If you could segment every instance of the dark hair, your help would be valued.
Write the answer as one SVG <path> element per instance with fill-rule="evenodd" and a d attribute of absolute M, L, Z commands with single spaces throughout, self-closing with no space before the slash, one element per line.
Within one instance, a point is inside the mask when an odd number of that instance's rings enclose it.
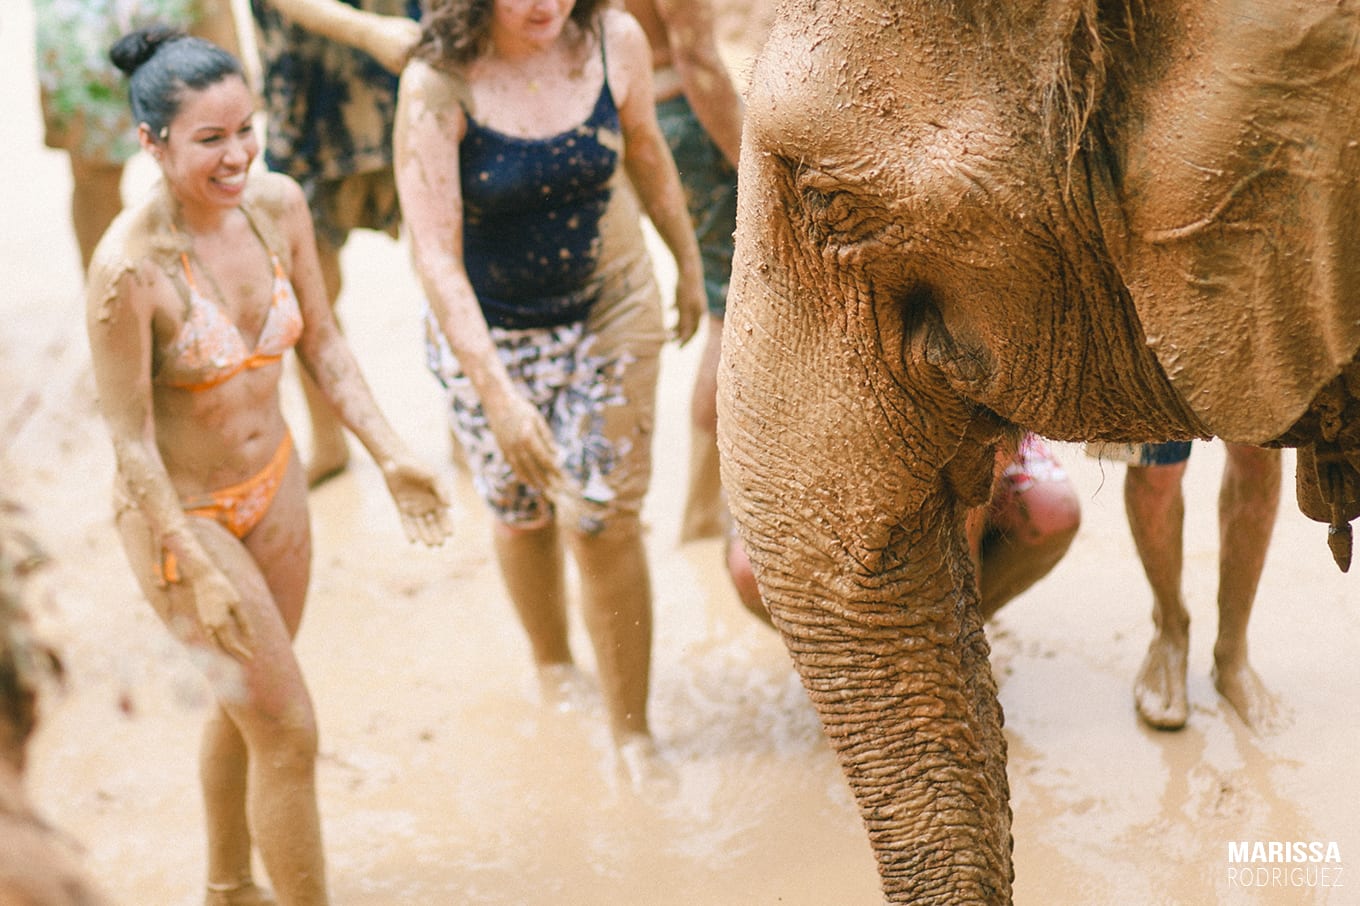
<path fill-rule="evenodd" d="M 146 124 L 155 137 L 163 140 L 171 122 L 177 114 L 184 89 L 201 90 L 234 75 L 244 78 L 243 68 L 235 57 L 215 44 L 166 25 L 153 25 L 122 36 L 110 48 L 109 59 L 129 77 L 130 104 L 135 121 Z"/>
<path fill-rule="evenodd" d="M 494 0 L 433 0 L 429 13 L 424 17 L 422 37 L 411 54 L 413 58 L 420 59 L 437 68 L 466 65 L 485 51 L 490 34 Z M 608 5 L 609 0 L 577 0 L 569 16 L 583 34 L 592 31 L 592 23 L 599 11 Z"/>

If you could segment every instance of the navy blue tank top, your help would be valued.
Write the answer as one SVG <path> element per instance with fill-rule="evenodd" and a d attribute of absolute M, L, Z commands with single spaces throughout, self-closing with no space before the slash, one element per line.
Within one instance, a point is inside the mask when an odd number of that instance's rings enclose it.
<path fill-rule="evenodd" d="M 545 139 L 528 139 L 507 135 L 480 124 L 468 112 L 466 133 L 460 147 L 461 184 L 464 206 L 464 265 L 489 325 L 506 328 L 552 327 L 583 320 L 598 296 L 597 266 L 600 254 L 600 221 L 611 199 L 611 183 L 618 164 L 619 115 L 608 83 L 606 64 L 604 82 L 592 112 L 581 125 Z M 612 144 L 601 140 L 601 132 L 615 135 Z"/>

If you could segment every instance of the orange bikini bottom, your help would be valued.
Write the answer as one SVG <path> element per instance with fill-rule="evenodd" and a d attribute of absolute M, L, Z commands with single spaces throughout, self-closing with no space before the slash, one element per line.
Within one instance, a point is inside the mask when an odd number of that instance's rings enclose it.
<path fill-rule="evenodd" d="M 182 506 L 187 514 L 215 520 L 239 539 L 245 537 L 266 515 L 287 471 L 293 446 L 291 435 L 285 431 L 284 438 L 271 459 L 262 470 L 244 481 L 209 493 L 195 496 L 182 501 Z M 180 577 L 176 558 L 171 551 L 163 551 L 159 578 L 164 582 L 178 582 Z"/>

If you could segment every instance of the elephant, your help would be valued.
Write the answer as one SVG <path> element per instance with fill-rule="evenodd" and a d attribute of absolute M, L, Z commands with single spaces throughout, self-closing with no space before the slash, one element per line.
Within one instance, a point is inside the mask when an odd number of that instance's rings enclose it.
<path fill-rule="evenodd" d="M 1025 429 L 1061 441 L 1126 442 L 1217 437 L 1253 445 L 1298 447 L 1297 499 L 1305 514 L 1324 523 L 1338 564 L 1348 566 L 1350 526 L 1360 504 L 1360 1 L 1294 0 L 784 0 L 752 69 L 740 163 L 736 252 L 719 379 L 719 431 L 723 484 L 764 601 L 833 745 L 865 823 L 887 901 L 895 903 L 1009 903 L 1013 873 L 1003 720 L 962 526 L 966 510 L 987 500 L 995 446 Z"/>

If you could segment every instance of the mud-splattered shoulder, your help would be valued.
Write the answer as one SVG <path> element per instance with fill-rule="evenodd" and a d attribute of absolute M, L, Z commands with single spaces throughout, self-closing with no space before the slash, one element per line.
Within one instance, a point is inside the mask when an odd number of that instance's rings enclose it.
<path fill-rule="evenodd" d="M 402 79 L 402 95 L 408 102 L 418 100 L 423 105 L 436 111 L 460 108 L 469 116 L 476 117 L 475 107 L 465 74 L 461 68 L 445 67 L 435 67 L 421 61 L 415 61 L 407 67 Z"/>
<path fill-rule="evenodd" d="M 100 322 L 109 318 L 127 280 L 133 278 L 136 286 L 148 286 L 164 280 L 172 271 L 181 253 L 188 249 L 188 239 L 175 228 L 170 208 L 154 191 L 146 202 L 121 212 L 103 236 L 95 251 L 87 277 L 87 305 L 89 317 Z"/>
<path fill-rule="evenodd" d="M 267 248 L 285 262 L 289 261 L 291 244 L 288 238 L 286 225 L 296 208 L 306 208 L 306 200 L 300 187 L 290 176 L 270 171 L 251 175 L 241 207 Z"/>

